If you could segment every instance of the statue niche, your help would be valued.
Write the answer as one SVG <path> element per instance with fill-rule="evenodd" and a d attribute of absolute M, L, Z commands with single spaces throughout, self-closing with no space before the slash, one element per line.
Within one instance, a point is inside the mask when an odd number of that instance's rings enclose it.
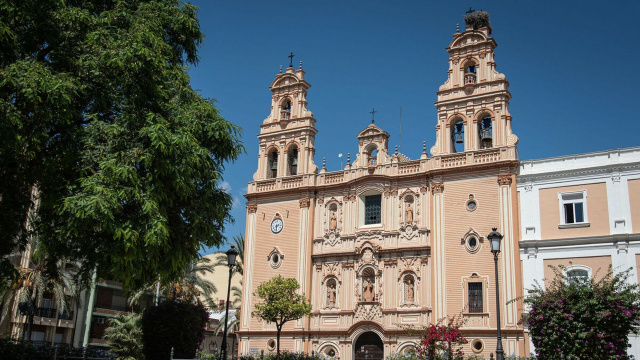
<path fill-rule="evenodd" d="M 336 245 L 340 240 L 340 235 L 339 220 L 340 216 L 338 204 L 334 199 L 327 204 L 326 217 L 326 224 L 324 238 L 325 244 L 332 247 Z"/>
<path fill-rule="evenodd" d="M 371 302 L 375 301 L 375 274 L 374 270 L 370 268 L 366 268 L 363 272 L 362 277 L 362 298 L 364 302 Z"/>
<path fill-rule="evenodd" d="M 401 197 L 399 204 L 400 228 L 401 236 L 408 240 L 410 240 L 418 235 L 418 222 L 419 212 L 417 209 L 419 205 L 417 195 L 408 189 Z"/>
<path fill-rule="evenodd" d="M 407 275 L 404 279 L 404 302 L 407 303 L 413 303 L 415 298 L 415 281 L 413 276 L 411 275 Z"/>
<path fill-rule="evenodd" d="M 337 289 L 336 280 L 334 279 L 329 279 L 327 282 L 327 288 L 326 286 L 327 292 L 326 297 L 327 303 L 327 307 L 332 308 L 336 307 Z"/>

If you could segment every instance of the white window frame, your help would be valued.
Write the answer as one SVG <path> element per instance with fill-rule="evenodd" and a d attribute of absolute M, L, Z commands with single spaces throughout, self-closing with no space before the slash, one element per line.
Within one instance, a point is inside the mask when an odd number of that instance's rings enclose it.
<path fill-rule="evenodd" d="M 574 265 L 564 268 L 564 274 L 568 281 L 569 279 L 569 273 L 573 271 L 586 271 L 587 273 L 588 280 L 592 279 L 592 269 L 586 266 L 582 265 Z"/>
<path fill-rule="evenodd" d="M 559 229 L 560 228 L 587 227 L 590 226 L 588 219 L 587 202 L 587 190 L 580 190 L 582 191 L 566 192 L 558 193 L 560 221 Z M 565 204 L 574 204 L 576 203 L 582 203 L 583 213 L 583 222 L 566 223 Z M 574 217 L 575 219 L 575 212 Z"/>

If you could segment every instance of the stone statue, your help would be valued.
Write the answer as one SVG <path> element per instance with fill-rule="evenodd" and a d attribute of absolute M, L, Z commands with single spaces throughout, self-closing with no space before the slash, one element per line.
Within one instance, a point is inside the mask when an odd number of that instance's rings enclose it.
<path fill-rule="evenodd" d="M 406 294 L 406 302 L 413 302 L 414 300 L 414 288 L 413 279 L 412 277 L 408 277 L 405 282 Z"/>
<path fill-rule="evenodd" d="M 327 292 L 328 292 L 327 297 L 328 295 L 328 305 L 332 307 L 335 306 L 336 296 L 336 287 L 333 283 L 329 285 Z"/>
<path fill-rule="evenodd" d="M 366 279 L 363 289 L 363 298 L 365 302 L 369 302 L 374 301 L 374 287 L 370 279 Z"/>
<path fill-rule="evenodd" d="M 336 212 L 332 212 L 331 218 L 330 219 L 330 223 L 329 230 L 334 231 L 336 230 L 337 226 L 337 217 L 335 213 Z"/>
<path fill-rule="evenodd" d="M 411 203 L 407 203 L 406 209 L 405 222 L 409 223 L 412 222 L 413 222 L 413 210 L 411 206 Z"/>

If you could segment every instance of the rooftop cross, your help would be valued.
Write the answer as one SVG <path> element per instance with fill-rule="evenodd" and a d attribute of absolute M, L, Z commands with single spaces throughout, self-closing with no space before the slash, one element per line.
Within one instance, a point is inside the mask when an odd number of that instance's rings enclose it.
<path fill-rule="evenodd" d="M 471 8 L 473 7 L 469 7 L 469 10 L 465 13 L 469 14 L 474 12 L 476 11 Z"/>
<path fill-rule="evenodd" d="M 374 122 L 375 114 L 377 111 L 376 112 L 374 108 L 373 107 L 371 112 L 368 112 L 372 114 L 372 125 Z"/>
<path fill-rule="evenodd" d="M 293 52 L 292 51 L 288 57 L 290 58 L 290 63 L 289 67 L 292 67 L 292 63 L 293 59 L 295 56 Z"/>

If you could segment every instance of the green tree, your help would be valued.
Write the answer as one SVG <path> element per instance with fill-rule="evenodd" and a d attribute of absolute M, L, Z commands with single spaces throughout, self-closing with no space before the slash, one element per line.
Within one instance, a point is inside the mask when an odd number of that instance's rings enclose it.
<path fill-rule="evenodd" d="M 144 287 L 130 295 L 129 300 L 130 305 L 137 304 L 142 296 L 149 293 L 156 294 L 158 282 L 160 282 L 160 293 L 170 300 L 193 303 L 202 303 L 211 308 L 216 307 L 211 296 L 217 292 L 216 285 L 206 278 L 206 274 L 213 273 L 214 269 L 209 258 L 205 257 L 201 257 L 197 261 L 191 262 L 184 269 L 180 277 L 171 281 L 164 281 L 161 279 L 155 281 L 149 285 Z"/>
<path fill-rule="evenodd" d="M 263 300 L 255 304 L 255 309 L 252 313 L 252 317 L 258 317 L 269 323 L 275 323 L 277 332 L 277 356 L 280 357 L 280 336 L 283 325 L 287 322 L 292 320 L 296 320 L 306 315 L 311 316 L 311 311 L 312 307 L 305 295 L 296 293 L 300 287 L 295 278 L 284 278 L 279 275 L 259 285 L 254 295 Z"/>
<path fill-rule="evenodd" d="M 68 257 L 80 261 L 85 280 L 97 266 L 101 276 L 123 281 L 128 288 L 138 288 L 155 280 L 159 274 L 165 279 L 177 279 L 188 264 L 197 258 L 200 247 L 220 246 L 225 223 L 229 222 L 232 197 L 219 187 L 225 163 L 236 159 L 243 149 L 239 139 L 239 128 L 221 117 L 212 100 L 204 98 L 191 88 L 186 66 L 197 64 L 197 49 L 204 37 L 200 30 L 196 6 L 177 0 L 29 0 L 31 1 L 0 1 L 0 166 L 0 276 L 12 274 L 11 263 L 4 257 L 18 245 L 25 244 L 29 232 L 24 224 L 29 208 L 36 202 L 39 221 L 34 224 L 55 264 L 58 258 Z M 55 265 L 47 270 L 55 273 Z"/>
<path fill-rule="evenodd" d="M 638 333 L 637 323 L 640 319 L 640 296 L 637 285 L 628 282 L 629 270 L 614 274 L 610 266 L 607 273 L 600 280 L 567 277 L 564 266 L 552 267 L 556 276 L 547 285 L 546 289 L 539 285 L 529 291 L 524 303 L 530 307 L 529 314 L 525 320 L 528 326 L 537 355 L 541 359 L 557 358 L 561 355 L 567 357 L 585 359 L 631 359 L 627 353 L 629 333 Z"/>
<path fill-rule="evenodd" d="M 116 360 L 139 360 L 144 359 L 142 339 L 142 328 L 141 315 L 133 313 L 126 315 L 118 314 L 115 318 L 109 319 L 109 326 L 105 331 L 105 336 L 111 349 L 109 350 L 117 356 Z"/>

